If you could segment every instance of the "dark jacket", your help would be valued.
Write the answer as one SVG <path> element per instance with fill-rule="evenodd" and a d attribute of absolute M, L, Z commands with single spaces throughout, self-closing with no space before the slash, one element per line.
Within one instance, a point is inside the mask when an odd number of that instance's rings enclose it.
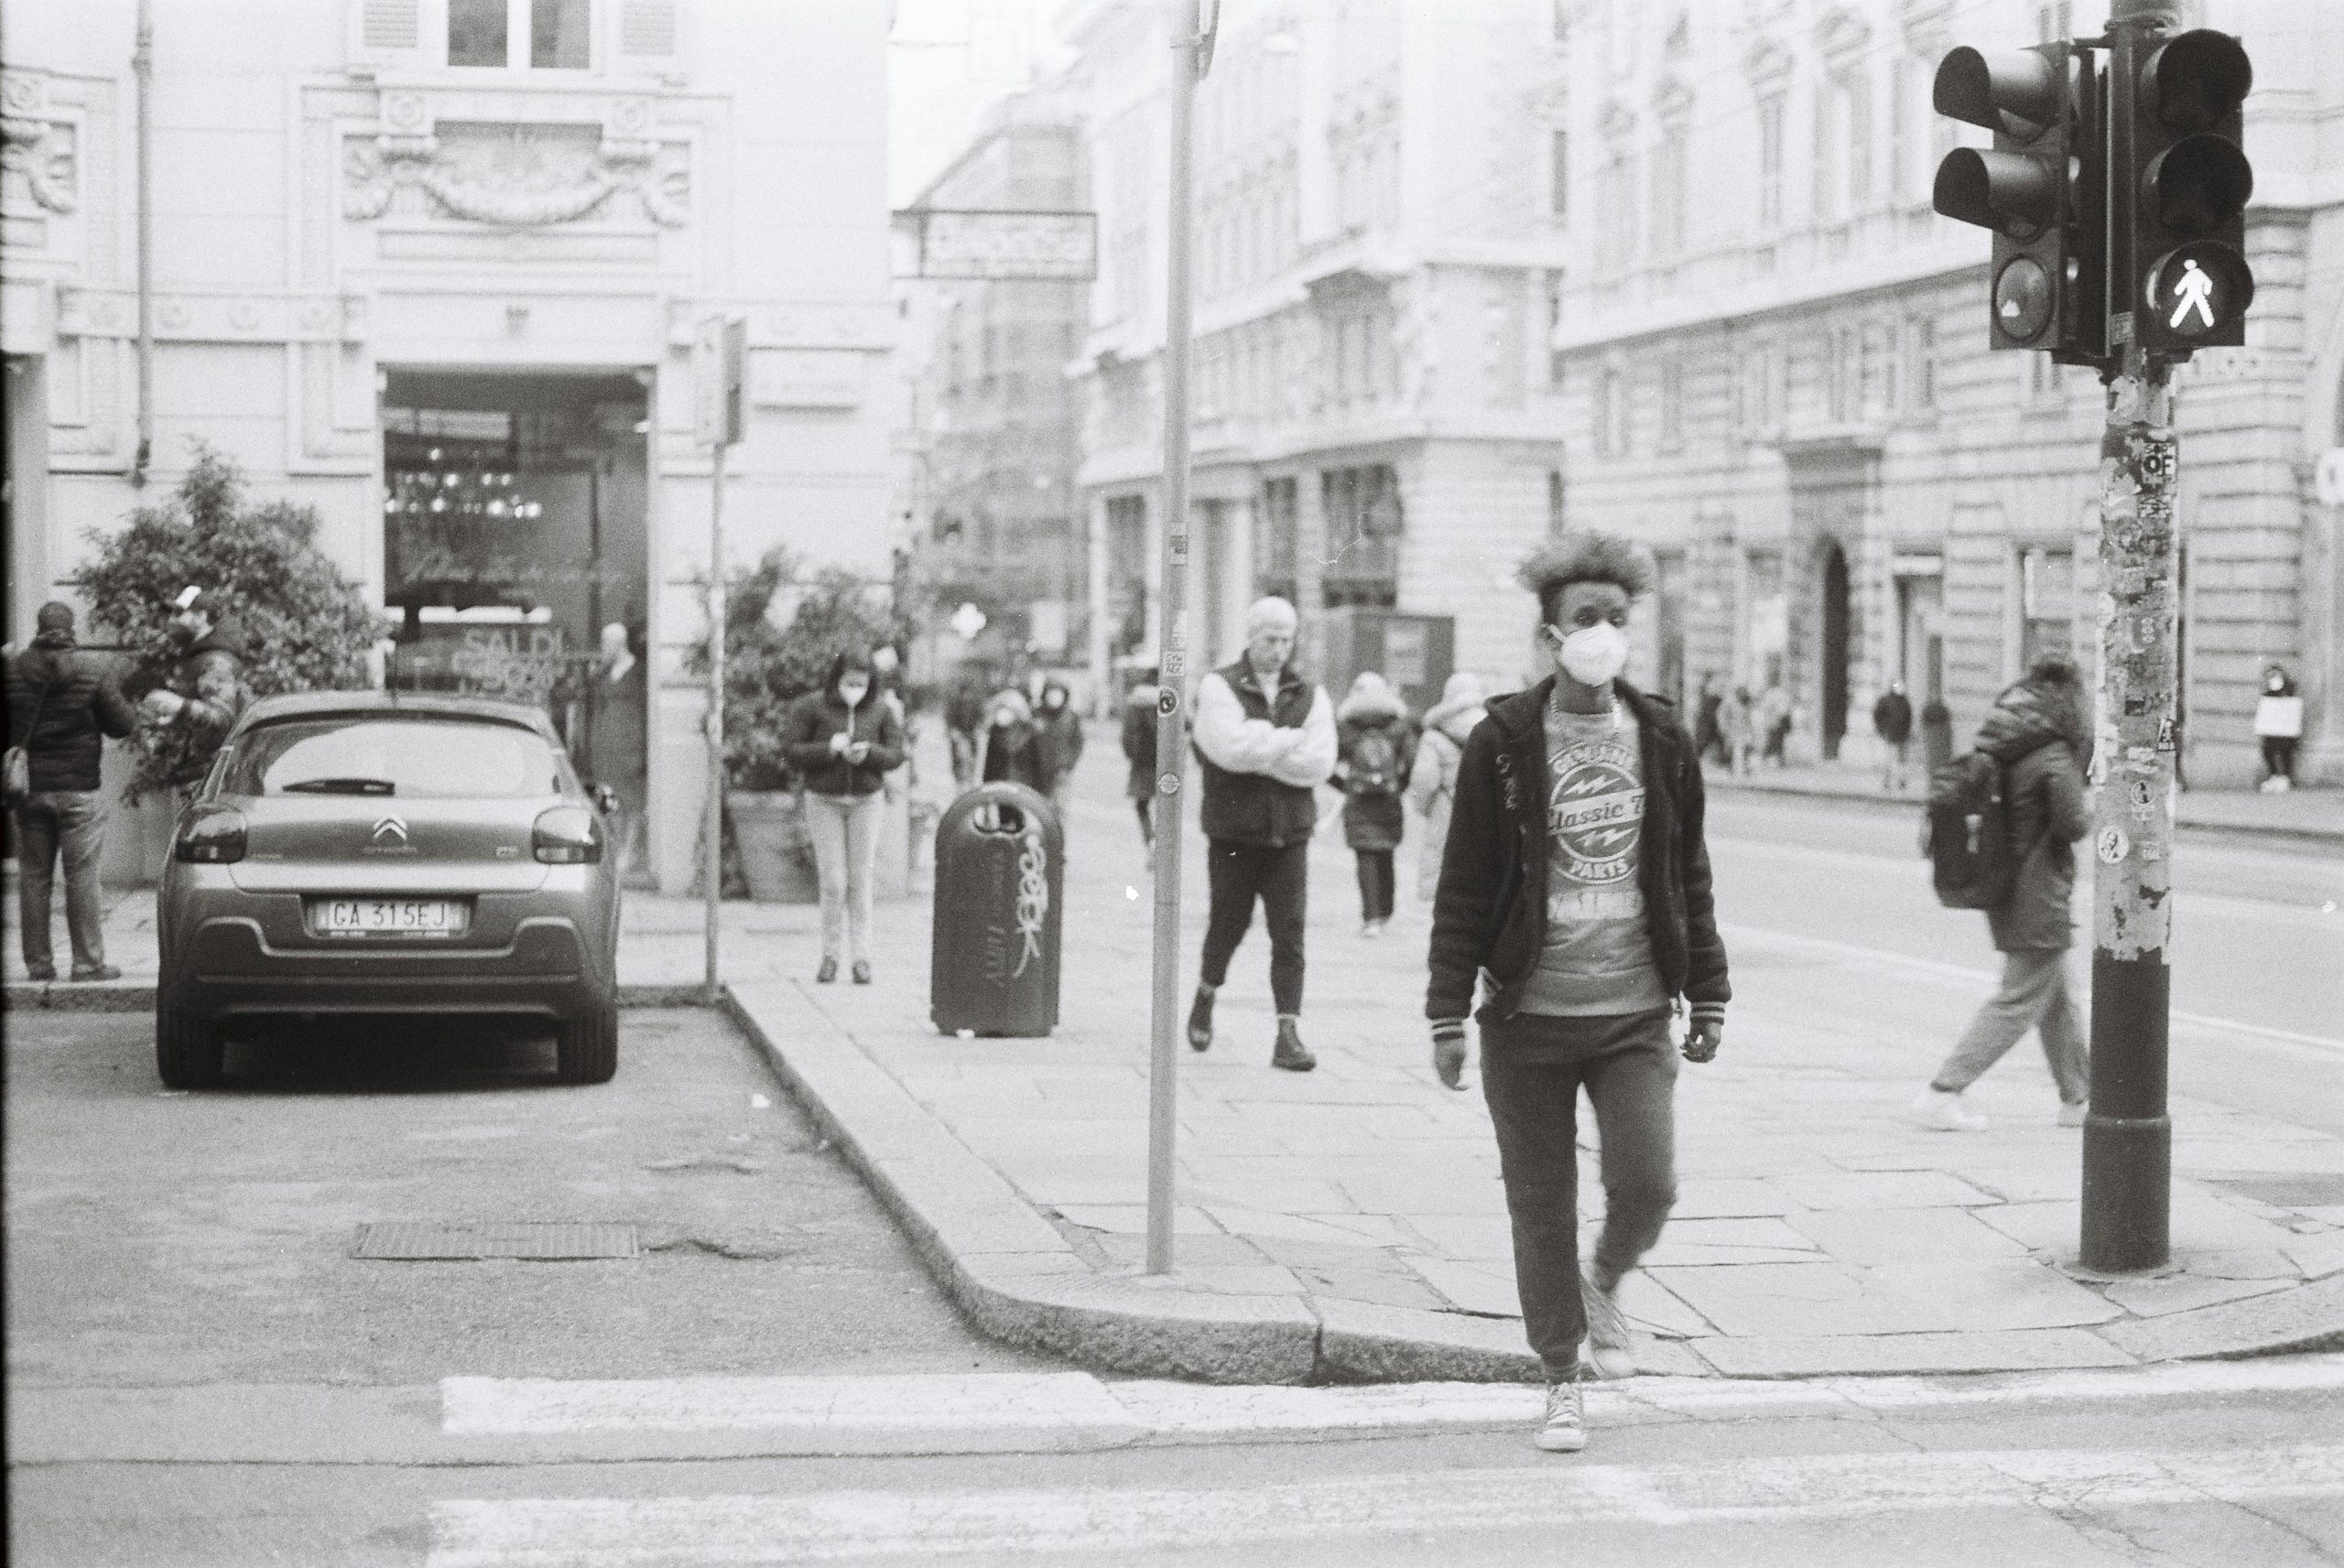
<path fill-rule="evenodd" d="M 1275 848 L 1308 841 L 1316 830 L 1318 812 L 1315 786 L 1290 783 L 1269 773 L 1232 771 L 1218 764 L 1192 736 L 1192 747 L 1200 763 L 1202 800 L 1199 816 L 1204 836 L 1212 841 Z M 1264 690 L 1247 659 L 1242 656 L 1213 674 L 1226 684 L 1244 720 L 1264 720 L 1280 729 L 1307 730 L 1318 694 L 1316 686 L 1297 673 L 1291 660 L 1279 670 L 1274 692 Z M 1198 725 L 1209 724 L 1200 696 Z M 1324 766 L 1316 774 L 1323 780 Z"/>
<path fill-rule="evenodd" d="M 2046 692 L 2023 682 L 2003 692 L 1979 731 L 1978 747 L 2003 765 L 2007 825 L 2022 858 L 2010 900 L 1986 914 L 1997 951 L 2065 950 L 2073 944 L 2071 901 L 2077 866 L 2071 845 L 2090 831 L 2091 820 L 2084 789 L 2083 756 L 2089 748 L 2079 703 L 2058 690 Z"/>
<path fill-rule="evenodd" d="M 1892 746 L 1904 745 L 1910 738 L 1913 720 L 1913 708 L 1908 697 L 1900 692 L 1892 690 L 1883 694 L 1874 705 L 1872 716 L 1875 730 L 1882 740 Z"/>
<path fill-rule="evenodd" d="M 1046 702 L 1035 717 L 1038 769 L 1045 792 L 1072 773 L 1082 752 L 1085 741 L 1080 717 L 1069 700 L 1053 709 Z M 1064 693 L 1065 687 L 1054 682 L 1045 687 L 1045 698 L 1053 688 Z"/>
<path fill-rule="evenodd" d="M 881 789 L 884 774 L 901 764 L 905 757 L 902 730 L 890 706 L 875 690 L 852 710 L 832 690 L 801 696 L 788 711 L 784 740 L 785 755 L 809 792 L 836 796 L 863 796 Z M 868 743 L 871 748 L 862 763 L 853 763 L 830 750 L 830 738 L 851 729 L 851 740 Z"/>
<path fill-rule="evenodd" d="M 1127 794 L 1134 800 L 1151 799 L 1156 793 L 1158 716 L 1156 710 L 1159 687 L 1145 683 L 1134 686 L 1127 697 L 1122 721 L 1121 746 L 1129 764 Z"/>
<path fill-rule="evenodd" d="M 76 653 L 71 632 L 38 633 L 32 647 L 10 661 L 7 676 L 8 745 L 27 747 L 32 791 L 92 793 L 100 788 L 103 737 L 128 737 L 136 728 L 137 714 L 94 656 Z"/>
<path fill-rule="evenodd" d="M 250 643 L 239 624 L 232 620 L 222 620 L 184 651 L 166 685 L 187 702 L 172 723 L 185 740 L 179 750 L 179 763 L 172 769 L 172 782 L 180 785 L 201 781 L 208 772 L 222 741 L 253 696 L 244 672 Z"/>
<path fill-rule="evenodd" d="M 1342 818 L 1347 846 L 1356 851 L 1389 851 L 1399 847 L 1405 829 L 1404 794 L 1416 754 L 1416 729 L 1398 708 L 1377 702 L 1363 703 L 1355 696 L 1347 698 L 1338 711 L 1338 761 L 1336 776 L 1346 795 Z M 1356 750 L 1369 733 L 1381 734 L 1390 746 L 1396 768 L 1385 791 L 1368 791 L 1351 771 Z"/>
<path fill-rule="evenodd" d="M 1552 676 L 1527 691 L 1498 699 L 1469 737 L 1459 768 L 1450 825 L 1435 902 L 1426 1014 L 1434 1021 L 1462 1019 L 1471 1007 L 1477 977 L 1488 982 L 1483 1022 L 1512 1017 L 1544 949 L 1549 852 L 1546 816 L 1548 789 L 1542 712 L 1555 683 Z M 1698 756 L 1666 701 L 1615 681 L 1614 691 L 1637 719 L 1644 788 L 1638 877 L 1654 958 L 1665 988 L 1687 1001 L 1695 1017 L 1721 1018 L 1731 996 L 1726 954 L 1717 930 L 1704 833 L 1705 795 Z"/>
<path fill-rule="evenodd" d="M 1045 769 L 1040 730 L 1033 719 L 1029 704 L 1022 692 L 1010 687 L 995 694 L 987 704 L 988 720 L 981 731 L 982 763 L 979 772 L 980 783 L 1015 783 L 1047 794 L 1049 781 Z"/>

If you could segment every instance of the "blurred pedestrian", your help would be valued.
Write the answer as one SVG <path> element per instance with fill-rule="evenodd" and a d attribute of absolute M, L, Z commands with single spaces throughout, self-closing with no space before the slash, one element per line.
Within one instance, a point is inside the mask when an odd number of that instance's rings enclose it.
<path fill-rule="evenodd" d="M 1883 789 L 1894 793 L 1904 789 L 1906 782 L 1906 755 L 1912 730 L 1913 709 L 1902 681 L 1893 681 L 1874 705 L 1872 717 L 1875 730 L 1885 750 L 1883 781 Z"/>
<path fill-rule="evenodd" d="M 1338 711 L 1338 755 L 1333 776 L 1345 795 L 1342 815 L 1346 843 L 1355 853 L 1362 902 L 1362 936 L 1379 937 L 1390 921 L 1394 903 L 1394 855 L 1405 833 L 1404 796 L 1414 760 L 1416 734 L 1399 696 L 1379 672 L 1361 671 Z"/>
<path fill-rule="evenodd" d="M 1011 686 L 993 694 L 987 703 L 988 720 L 980 739 L 977 772 L 981 783 L 1016 783 L 1047 795 L 1037 730 L 1025 693 Z"/>
<path fill-rule="evenodd" d="M 964 672 L 955 680 L 946 702 L 944 715 L 956 784 L 964 789 L 979 782 L 978 758 L 987 715 L 982 688 Z"/>
<path fill-rule="evenodd" d="M 2252 725 L 2260 744 L 2266 774 L 2260 786 L 2264 793 L 2284 793 L 2294 788 L 2293 769 L 2302 730 L 2302 700 L 2295 679 L 2284 666 L 2274 662 L 2266 668 Z"/>
<path fill-rule="evenodd" d="M 1721 677 L 1713 673 L 1703 676 L 1699 686 L 1698 703 L 1694 735 L 1697 755 L 1705 761 L 1713 759 L 1720 762 L 1727 762 L 1720 716 L 1724 695 Z"/>
<path fill-rule="evenodd" d="M 1127 696 L 1122 719 L 1121 747 L 1128 763 L 1127 793 L 1134 803 L 1144 844 L 1152 848 L 1154 836 L 1153 803 L 1156 795 L 1158 703 L 1157 674 L 1154 666 L 1144 670 Z"/>
<path fill-rule="evenodd" d="M 1063 679 L 1053 676 L 1044 682 L 1039 710 L 1035 717 L 1037 766 L 1045 789 L 1063 822 L 1073 774 L 1084 747 L 1085 736 L 1080 713 L 1070 704 L 1070 690 Z"/>
<path fill-rule="evenodd" d="M 1731 994 L 1725 952 L 1717 932 L 1703 829 L 1704 779 L 1689 737 L 1667 705 L 1623 681 L 1630 607 L 1650 589 L 1650 568 L 1625 539 L 1590 532 L 1535 552 L 1521 573 L 1539 601 L 1539 637 L 1554 672 L 1530 690 L 1495 700 L 1465 747 L 1435 909 L 1427 1002 L 1436 1073 L 1448 1087 L 1462 1088 L 1466 1016 L 1479 992 L 1483 1088 L 1497 1138 L 1525 1334 L 1549 1384 L 1538 1447 L 1570 1452 L 1585 1445 L 1579 1384 L 1583 1338 L 1599 1376 L 1627 1377 L 1635 1368 L 1616 1292 L 1622 1279 L 1656 1242 L 1675 1200 L 1673 1090 L 1679 1055 L 1697 1064 L 1715 1057 Z M 1577 1101 L 1584 1087 L 1598 1122 L 1606 1217 L 1591 1262 L 1582 1270 L 1579 1249 Z M 1692 1022 L 1680 1049 L 1670 1040 L 1672 1010 L 1689 1002 Z"/>
<path fill-rule="evenodd" d="M 834 654 L 820 689 L 799 698 L 789 711 L 784 753 L 805 783 L 805 816 L 816 859 L 822 914 L 822 957 L 815 979 L 823 984 L 835 980 L 842 947 L 851 958 L 852 981 L 868 985 L 873 979 L 869 953 L 873 892 L 884 777 L 904 761 L 903 730 L 893 708 L 876 690 L 872 655 L 863 649 L 848 649 Z"/>
<path fill-rule="evenodd" d="M 1757 727 L 1762 739 L 1762 760 L 1778 768 L 1786 765 L 1786 741 L 1793 727 L 1794 710 L 1790 697 L 1779 681 L 1770 681 L 1759 699 L 1756 717 Z"/>
<path fill-rule="evenodd" d="M 1271 942 L 1271 984 L 1278 1022 L 1271 1065 L 1288 1071 L 1309 1071 L 1317 1064 L 1298 1035 L 1303 991 L 1308 849 L 1318 819 L 1315 790 L 1331 775 L 1337 751 L 1336 727 L 1327 693 L 1296 668 L 1293 657 L 1298 616 L 1290 602 L 1274 596 L 1255 600 L 1244 616 L 1246 649 L 1238 659 L 1200 681 L 1191 739 L 1202 763 L 1201 827 L 1208 844 L 1210 912 L 1199 980 L 1186 1029 L 1189 1044 L 1200 1052 L 1212 1044 L 1212 1005 L 1233 953 L 1251 924 L 1255 902 L 1262 903 Z"/>
<path fill-rule="evenodd" d="M 189 585 L 174 598 L 168 633 L 180 651 L 174 671 L 166 683 L 146 692 L 138 704 L 148 743 L 174 747 L 177 758 L 169 777 L 184 801 L 204 779 L 230 728 L 252 699 L 244 667 L 249 643 L 239 624 L 225 614 L 216 591 L 198 585 Z"/>
<path fill-rule="evenodd" d="M 76 652 L 74 611 L 55 600 L 38 608 L 31 646 L 10 661 L 7 671 L 8 746 L 24 749 L 23 795 L 12 778 L 8 804 L 14 812 L 18 867 L 21 949 L 27 971 L 36 981 L 56 979 L 51 934 L 53 878 L 61 862 L 68 932 L 72 954 L 70 979 L 78 982 L 117 979 L 121 970 L 106 962 L 103 933 L 103 908 L 100 873 L 106 814 L 100 784 L 103 738 L 125 738 L 135 731 L 139 717 L 96 659 Z"/>
<path fill-rule="evenodd" d="M 1720 706 L 1720 725 L 1727 754 L 1728 770 L 1736 776 L 1751 773 L 1756 748 L 1754 738 L 1755 718 L 1753 704 L 1745 686 L 1735 686 Z"/>
<path fill-rule="evenodd" d="M 1986 914 L 1994 946 L 2005 958 L 2001 984 L 1912 1107 L 1923 1126 L 1944 1131 L 1975 1131 L 1987 1124 L 1962 1104 L 1962 1093 L 2032 1028 L 2038 1032 L 2060 1099 L 2059 1125 L 2081 1126 L 2089 1093 L 2087 1030 L 2069 993 L 2066 959 L 2074 936 L 2070 905 L 2077 866 L 2072 847 L 2092 825 L 2084 784 L 2091 747 L 2089 701 L 2072 656 L 2057 650 L 2037 655 L 2024 677 L 2000 695 L 1979 732 L 1977 748 L 2001 766 L 2006 827 L 2019 863 L 2010 896 Z"/>
<path fill-rule="evenodd" d="M 1423 731 L 1410 775 L 1406 795 L 1424 820 L 1417 859 L 1417 897 L 1428 904 L 1435 896 L 1450 818 L 1458 770 L 1467 739 L 1486 714 L 1484 688 L 1480 677 L 1468 671 L 1449 676 L 1440 699 L 1425 716 Z"/>
<path fill-rule="evenodd" d="M 1920 711 L 1920 731 L 1924 753 L 1923 763 L 1925 771 L 1931 773 L 1952 759 L 1952 733 L 1950 710 L 1941 699 L 1932 697 L 1925 703 Z"/>

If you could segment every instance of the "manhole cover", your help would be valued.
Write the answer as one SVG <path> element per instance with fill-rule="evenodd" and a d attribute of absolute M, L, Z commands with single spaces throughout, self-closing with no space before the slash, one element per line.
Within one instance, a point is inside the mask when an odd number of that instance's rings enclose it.
<path fill-rule="evenodd" d="M 2295 1208 L 2344 1206 L 2344 1173 L 2274 1173 L 2247 1177 L 2206 1178 L 2211 1183 L 2241 1195 L 2276 1207 Z"/>
<path fill-rule="evenodd" d="M 634 1226 L 623 1224 L 561 1222 L 517 1222 L 463 1224 L 387 1222 L 365 1226 L 353 1257 L 360 1259 L 400 1260 L 484 1260 L 489 1259 L 570 1260 L 635 1258 L 639 1252 Z"/>

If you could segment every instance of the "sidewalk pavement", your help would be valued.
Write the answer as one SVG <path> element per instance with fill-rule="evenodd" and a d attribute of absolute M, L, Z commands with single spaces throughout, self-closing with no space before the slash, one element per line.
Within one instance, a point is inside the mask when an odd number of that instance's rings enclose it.
<path fill-rule="evenodd" d="M 2176 800 L 2176 822 L 2180 828 L 2344 845 L 2344 790 L 2313 788 L 2272 795 L 2248 790 L 2194 790 L 2182 792 Z M 1909 766 L 1907 787 L 1894 791 L 1885 788 L 1877 766 L 1829 763 L 1763 768 L 1738 776 L 1710 763 L 1704 768 L 1711 795 L 1742 792 L 1921 806 L 1926 801 L 1926 773 L 1917 762 Z"/>
<path fill-rule="evenodd" d="M 1536 1375 L 1522 1339 L 1495 1151 L 1481 1094 L 1448 1092 L 1431 1074 L 1421 1006 L 1425 918 L 1403 849 L 1401 914 L 1381 941 L 1358 935 L 1351 859 L 1331 826 L 1314 849 L 1306 1034 L 1321 1065 L 1309 1076 L 1273 1072 L 1265 938 L 1258 927 L 1237 954 L 1210 1054 L 1180 1052 L 1176 1271 L 1144 1273 L 1151 892 L 1116 757 L 1091 749 L 1069 821 L 1061 1025 L 1046 1040 L 943 1037 L 928 1020 L 929 920 L 926 898 L 879 906 L 873 987 L 811 983 L 818 946 L 811 908 L 729 903 L 723 913 L 727 1006 L 895 1214 L 943 1285 L 983 1329 L 1106 1370 L 1229 1382 L 1520 1379 Z M 1792 938 L 1739 935 L 1732 954 L 1737 996 L 1720 1059 L 1678 1079 L 1679 1202 L 1660 1245 L 1622 1286 L 1644 1372 L 1749 1377 L 2019 1370 L 2344 1346 L 2344 1139 L 2182 1097 L 2174 1098 L 2173 1267 L 2154 1277 L 2097 1278 L 2075 1265 L 2080 1134 L 2056 1127 L 2049 1076 L 2025 1047 L 1971 1093 L 1994 1125 L 1969 1136 L 1925 1132 L 1901 1119 L 1905 1103 L 1985 989 L 1952 968 L 1883 974 Z M 635 894 L 628 899 L 621 970 L 631 1001 L 689 1000 L 701 970 L 699 903 Z M 149 1005 L 153 970 L 151 898 L 129 894 L 109 918 L 110 956 L 126 973 L 113 987 L 26 986 L 10 934 L 8 1005 Z M 1183 1002 L 1203 929 L 1203 857 L 1191 825 L 1183 887 Z M 1590 1161 L 1582 1185 L 1590 1219 L 1602 1202 Z"/>

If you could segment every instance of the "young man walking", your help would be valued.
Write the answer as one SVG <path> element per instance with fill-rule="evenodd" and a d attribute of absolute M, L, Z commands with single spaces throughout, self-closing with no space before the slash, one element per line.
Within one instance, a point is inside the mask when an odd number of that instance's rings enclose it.
<path fill-rule="evenodd" d="M 1336 728 L 1328 694 L 1293 667 L 1297 613 L 1288 601 L 1273 596 L 1254 601 L 1245 615 L 1246 651 L 1237 661 L 1203 677 L 1198 694 L 1192 740 L 1202 764 L 1201 827 L 1207 841 L 1210 910 L 1199 985 L 1186 1029 L 1189 1044 L 1199 1052 L 1211 1046 L 1213 1001 L 1233 953 L 1251 924 L 1255 901 L 1262 903 L 1272 943 L 1271 981 L 1278 1022 L 1271 1065 L 1288 1071 L 1310 1071 L 1317 1064 L 1297 1033 L 1304 983 L 1308 853 L 1318 818 L 1315 789 L 1331 775 L 1338 753 Z"/>
<path fill-rule="evenodd" d="M 21 948 L 31 979 L 46 981 L 56 979 L 51 931 L 53 875 L 61 862 L 72 960 L 69 978 L 77 983 L 117 979 L 121 971 L 104 959 L 100 867 L 106 815 L 101 786 L 103 739 L 128 737 L 136 726 L 136 713 L 92 656 L 75 654 L 74 612 L 67 603 L 50 601 L 38 610 L 32 647 L 11 661 L 7 673 L 8 744 L 27 749 L 29 792 L 15 807 L 19 877 Z"/>
<path fill-rule="evenodd" d="M 1995 947 L 2005 957 L 2002 983 L 1914 1105 L 1913 1114 L 1925 1127 L 1944 1131 L 1976 1131 L 1987 1124 L 1962 1105 L 1962 1093 L 2032 1028 L 2038 1031 L 2060 1098 L 2059 1124 L 2081 1127 L 2089 1094 L 2089 1052 L 2085 1027 L 2068 993 L 2066 957 L 2074 938 L 2070 904 L 2077 866 L 2071 846 L 2089 831 L 2091 819 L 2084 788 L 2086 761 L 2090 753 L 2089 700 L 2074 661 L 2064 652 L 2039 654 L 2022 680 L 2001 694 L 1979 733 L 1977 745 L 2003 769 L 2006 821 L 2011 841 L 2022 858 L 2009 899 L 1985 913 Z"/>
<path fill-rule="evenodd" d="M 1462 1087 L 1466 1018 L 1479 979 L 1482 1078 L 1500 1151 L 1525 1332 L 1549 1382 L 1538 1446 L 1565 1453 L 1583 1447 L 1580 1342 L 1590 1340 L 1595 1371 L 1614 1378 L 1634 1370 L 1617 1285 L 1657 1239 L 1675 1199 L 1672 1011 L 1691 1004 L 1683 1058 L 1703 1064 L 1716 1055 L 1731 988 L 1713 913 L 1699 759 L 1668 705 L 1622 681 L 1631 604 L 1649 589 L 1649 568 L 1624 540 L 1591 533 L 1532 555 L 1521 575 L 1539 601 L 1538 638 L 1557 671 L 1528 691 L 1495 700 L 1465 745 L 1435 904 L 1427 1002 L 1436 1071 L 1449 1088 Z M 1601 1133 L 1605 1221 L 1591 1263 L 1582 1271 L 1578 1244 L 1576 1102 L 1585 1089 Z"/>

